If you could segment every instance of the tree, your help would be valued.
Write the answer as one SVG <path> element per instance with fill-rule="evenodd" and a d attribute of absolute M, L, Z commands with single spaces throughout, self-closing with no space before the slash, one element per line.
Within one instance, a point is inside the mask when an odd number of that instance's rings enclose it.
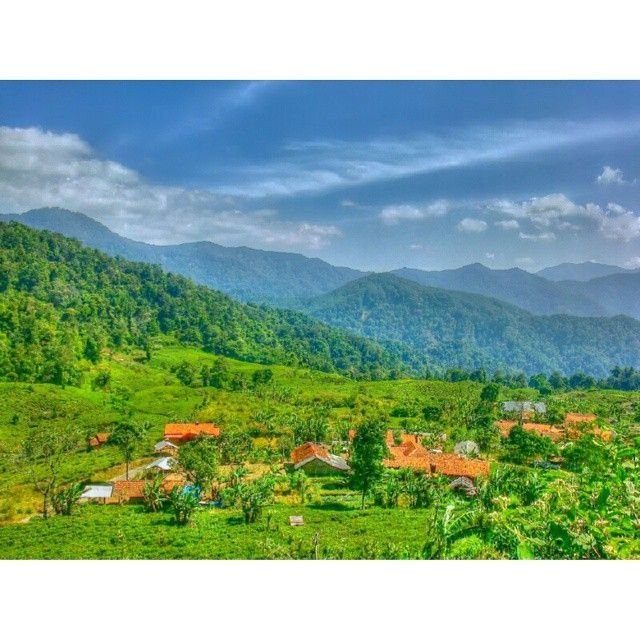
<path fill-rule="evenodd" d="M 195 509 L 197 508 L 199 500 L 199 493 L 196 491 L 188 490 L 184 487 L 175 486 L 171 491 L 168 496 L 170 507 L 174 514 L 174 519 L 177 525 L 186 525 L 189 521 Z"/>
<path fill-rule="evenodd" d="M 273 498 L 276 477 L 271 474 L 266 474 L 256 479 L 238 483 L 234 486 L 226 489 L 223 494 L 225 502 L 239 506 L 242 511 L 245 524 L 250 524 L 255 522 L 260 516 L 265 506 L 271 503 Z"/>
<path fill-rule="evenodd" d="M 201 436 L 196 439 L 185 443 L 180 448 L 178 454 L 179 463 L 184 470 L 188 480 L 204 490 L 215 479 L 218 469 L 218 450 L 215 438 L 207 436 Z"/>
<path fill-rule="evenodd" d="M 430 404 L 425 406 L 422 411 L 425 421 L 430 422 L 436 422 L 440 421 L 443 412 L 441 407 L 434 405 Z"/>
<path fill-rule="evenodd" d="M 109 439 L 109 443 L 118 447 L 124 459 L 126 467 L 125 479 L 129 480 L 129 467 L 130 463 L 134 458 L 139 446 L 141 439 L 147 431 L 147 425 L 139 425 L 131 423 L 119 423 L 114 429 Z"/>
<path fill-rule="evenodd" d="M 22 444 L 19 454 L 19 460 L 26 469 L 30 481 L 35 490 L 42 495 L 43 505 L 43 517 L 48 519 L 50 502 L 57 487 L 60 473 L 63 465 L 78 446 L 80 439 L 80 434 L 77 429 L 49 426 L 45 429 L 34 426 Z"/>
<path fill-rule="evenodd" d="M 63 489 L 54 492 L 51 499 L 52 505 L 57 515 L 64 515 L 68 516 L 72 514 L 73 507 L 77 504 L 82 495 L 84 488 L 81 483 L 74 483 Z"/>
<path fill-rule="evenodd" d="M 167 500 L 167 496 L 163 488 L 163 478 L 161 474 L 158 474 L 155 478 L 150 481 L 146 482 L 143 488 L 143 498 L 145 506 L 149 512 L 156 512 L 161 510 Z"/>
<path fill-rule="evenodd" d="M 300 499 L 301 504 L 305 504 L 311 485 L 310 480 L 304 471 L 300 470 L 297 470 L 289 476 L 289 482 L 291 489 L 297 493 Z"/>
<path fill-rule="evenodd" d="M 273 371 L 269 368 L 255 370 L 251 377 L 252 381 L 252 385 L 254 388 L 258 386 L 268 384 L 272 380 L 273 376 Z"/>
<path fill-rule="evenodd" d="M 352 470 L 352 484 L 361 491 L 362 498 L 361 509 L 365 508 L 365 499 L 382 476 L 384 471 L 383 460 L 388 452 L 386 441 L 386 433 L 387 427 L 386 422 L 381 415 L 374 415 L 369 417 L 363 417 L 357 428 L 352 444 L 350 462 Z"/>
<path fill-rule="evenodd" d="M 492 404 L 496 402 L 499 396 L 500 390 L 500 386 L 495 383 L 489 383 L 483 387 L 480 397 L 480 401 L 487 403 Z"/>
<path fill-rule="evenodd" d="M 515 463 L 520 464 L 529 462 L 535 458 L 545 458 L 556 453 L 556 447 L 550 439 L 525 430 L 520 425 L 515 425 L 511 430 L 507 439 L 507 459 Z"/>

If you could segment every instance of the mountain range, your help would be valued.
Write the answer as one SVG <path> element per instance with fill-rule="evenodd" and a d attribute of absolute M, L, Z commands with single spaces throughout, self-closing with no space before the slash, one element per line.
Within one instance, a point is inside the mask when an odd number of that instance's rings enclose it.
<path fill-rule="evenodd" d="M 597 376 L 605 376 L 614 365 L 637 367 L 640 363 L 640 322 L 625 316 L 606 318 L 577 317 L 567 315 L 537 316 L 515 306 L 489 297 L 424 286 L 388 273 L 366 276 L 308 302 L 304 310 L 318 320 L 384 343 L 390 341 L 406 345 L 426 357 L 427 361 L 441 367 L 449 367 L 520 370 L 530 374 L 557 370 L 566 374 L 581 371 Z"/>
<path fill-rule="evenodd" d="M 16 221 L 31 227 L 56 232 L 79 240 L 86 245 L 111 255 L 159 265 L 166 271 L 179 274 L 245 302 L 266 303 L 279 306 L 289 306 L 309 297 L 325 293 L 366 274 L 361 271 L 344 267 L 337 267 L 315 258 L 309 258 L 299 254 L 259 250 L 246 247 L 227 247 L 210 242 L 197 242 L 172 245 L 153 245 L 128 239 L 115 233 L 102 224 L 83 214 L 56 208 L 44 208 L 17 214 L 0 215 L 0 221 Z"/>
<path fill-rule="evenodd" d="M 0 220 L 17 221 L 32 227 L 57 232 L 112 255 L 159 265 L 166 271 L 179 274 L 245 302 L 257 302 L 285 308 L 299 308 L 306 300 L 334 290 L 349 282 L 367 275 L 365 271 L 332 265 L 322 260 L 293 253 L 259 250 L 246 247 L 227 247 L 210 242 L 197 242 L 172 245 L 151 245 L 120 236 L 86 215 L 55 208 L 44 208 L 23 213 L 0 216 Z M 577 264 L 566 263 L 545 269 L 535 274 L 517 268 L 498 270 L 476 263 L 454 269 L 435 271 L 405 268 L 392 271 L 395 275 L 428 286 L 488 296 L 515 305 L 536 315 L 564 314 L 596 317 L 625 314 L 640 320 L 640 305 L 634 301 L 640 297 L 640 271 L 592 262 Z"/>
<path fill-rule="evenodd" d="M 631 318 L 640 318 L 640 272 L 596 263 L 566 264 L 534 274 L 518 269 L 494 270 L 478 263 L 438 272 L 407 268 L 380 275 L 333 265 L 297 254 L 255 250 L 245 247 L 229 248 L 208 241 L 166 246 L 151 245 L 124 238 L 83 214 L 57 209 L 39 209 L 19 215 L 0 216 L 0 221 L 16 221 L 31 227 L 59 232 L 113 256 L 159 265 L 164 271 L 180 274 L 241 301 L 262 303 L 302 312 L 322 322 L 380 342 L 377 358 L 385 365 L 371 364 L 378 371 L 404 365 L 417 372 L 425 366 L 523 370 L 530 373 L 555 370 L 570 374 L 579 370 L 596 375 L 605 375 L 613 365 L 638 366 L 640 324 Z M 341 369 L 345 366 L 324 361 L 321 367 Z M 572 275 L 575 280 L 557 280 L 563 274 Z M 252 318 L 258 307 L 250 306 Z M 341 334 L 347 342 L 355 337 Z M 588 279 L 593 273 L 606 274 Z M 310 353 L 302 358 L 310 363 Z M 280 315 L 277 324 L 288 316 Z"/>

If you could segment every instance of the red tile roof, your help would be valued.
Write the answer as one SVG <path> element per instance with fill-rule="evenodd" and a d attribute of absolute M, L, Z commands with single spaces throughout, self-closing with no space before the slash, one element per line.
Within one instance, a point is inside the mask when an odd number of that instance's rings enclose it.
<path fill-rule="evenodd" d="M 90 446 L 95 447 L 99 446 L 106 443 L 110 437 L 110 433 L 99 433 L 94 437 L 92 437 L 89 441 Z"/>
<path fill-rule="evenodd" d="M 594 414 L 589 414 L 575 413 L 571 412 L 566 414 L 564 422 L 565 425 L 572 424 L 589 423 L 597 420 L 597 416 Z"/>
<path fill-rule="evenodd" d="M 184 441 L 193 439 L 200 435 L 206 435 L 216 437 L 220 435 L 220 428 L 212 423 L 170 423 L 165 425 L 164 432 L 164 438 L 170 440 Z"/>
<path fill-rule="evenodd" d="M 559 440 L 564 434 L 563 429 L 549 424 L 524 422 L 521 427 L 526 431 L 534 433 L 540 436 L 545 436 L 555 441 Z M 503 437 L 508 437 L 513 427 L 519 423 L 513 420 L 499 420 L 496 423 Z"/>
<path fill-rule="evenodd" d="M 384 465 L 390 468 L 401 468 L 406 467 L 418 470 L 455 477 L 466 477 L 473 478 L 489 475 L 489 463 L 484 460 L 463 458 L 451 453 L 437 453 L 424 450 L 415 450 L 409 455 L 403 455 L 401 447 L 395 447 L 390 449 L 393 458 L 384 461 Z"/>
<path fill-rule="evenodd" d="M 317 457 L 329 463 L 329 453 L 326 447 L 320 444 L 308 442 L 295 448 L 291 454 L 291 459 L 294 464 L 297 464 L 311 457 Z"/>
<path fill-rule="evenodd" d="M 111 497 L 106 502 L 113 503 L 127 502 L 131 500 L 141 500 L 144 496 L 144 487 L 148 480 L 117 480 L 113 482 L 113 492 Z M 167 478 L 163 481 L 162 486 L 165 492 L 169 492 L 174 487 L 184 484 L 183 479 L 177 479 L 175 475 Z"/>

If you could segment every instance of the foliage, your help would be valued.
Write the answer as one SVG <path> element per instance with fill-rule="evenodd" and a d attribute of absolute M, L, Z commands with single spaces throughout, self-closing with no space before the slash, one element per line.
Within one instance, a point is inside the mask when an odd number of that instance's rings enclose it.
<path fill-rule="evenodd" d="M 167 500 L 167 496 L 163 486 L 163 476 L 159 473 L 156 477 L 146 482 L 143 488 L 143 498 L 146 509 L 150 512 L 156 512 L 162 510 Z"/>
<path fill-rule="evenodd" d="M 174 515 L 174 519 L 175 523 L 182 526 L 188 524 L 192 516 L 195 509 L 197 508 L 199 499 L 197 491 L 190 491 L 183 487 L 175 486 L 169 493 L 168 498 L 169 506 Z"/>
<path fill-rule="evenodd" d="M 364 415 L 357 426 L 351 449 L 350 464 L 352 472 L 351 479 L 352 485 L 361 491 L 363 509 L 365 505 L 365 499 L 382 476 L 384 468 L 382 462 L 387 453 L 386 436 L 387 424 L 382 415 Z"/>
<path fill-rule="evenodd" d="M 182 444 L 178 453 L 178 459 L 181 467 L 184 471 L 189 481 L 195 484 L 203 490 L 207 488 L 216 477 L 218 469 L 218 447 L 215 438 L 207 436 L 202 436 L 190 441 Z"/>

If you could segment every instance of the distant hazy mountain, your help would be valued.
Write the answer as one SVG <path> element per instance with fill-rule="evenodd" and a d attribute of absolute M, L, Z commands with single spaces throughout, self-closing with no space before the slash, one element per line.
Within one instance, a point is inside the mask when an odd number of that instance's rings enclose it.
<path fill-rule="evenodd" d="M 504 270 L 493 270 L 479 263 L 475 263 L 456 269 L 437 271 L 428 271 L 404 268 L 391 272 L 396 275 L 423 285 L 478 294 L 493 297 L 517 306 L 538 315 L 566 314 L 584 316 L 597 316 L 608 315 L 604 307 L 595 299 L 559 286 L 555 283 L 537 275 L 515 268 Z"/>
<path fill-rule="evenodd" d="M 598 302 L 604 308 L 606 315 L 612 315 L 625 314 L 640 320 L 640 272 L 631 271 L 624 272 L 593 279 L 587 282 L 571 281 L 558 282 L 557 285 L 569 295 L 579 294 Z"/>
<path fill-rule="evenodd" d="M 536 316 L 516 307 L 497 300 L 473 294 L 426 287 L 391 274 L 373 274 L 349 283 L 337 290 L 321 296 L 307 304 L 306 311 L 322 321 L 383 342 L 390 341 L 404 344 L 432 362 L 445 367 L 453 367 L 522 370 L 528 373 L 557 370 L 567 373 L 582 371 L 603 377 L 615 365 L 640 366 L 640 322 L 624 316 L 609 318 L 583 318 L 564 315 Z"/>
<path fill-rule="evenodd" d="M 151 245 L 124 238 L 86 215 L 55 208 L 46 208 L 15 215 L 0 216 L 0 221 L 13 220 L 34 228 L 54 231 L 79 240 L 85 244 L 114 256 L 157 264 L 166 270 L 186 276 L 199 283 L 224 292 L 240 300 L 285 305 L 327 292 L 363 275 L 363 272 L 343 267 L 335 267 L 319 259 L 308 258 L 300 254 L 258 250 L 245 247 L 226 247 L 210 242 L 199 242 L 165 246 Z"/>
<path fill-rule="evenodd" d="M 588 261 L 581 263 L 564 263 L 537 271 L 537 275 L 554 282 L 566 280 L 579 281 L 587 281 L 596 278 L 619 273 L 628 273 L 631 271 L 618 266 L 611 265 Z"/>

